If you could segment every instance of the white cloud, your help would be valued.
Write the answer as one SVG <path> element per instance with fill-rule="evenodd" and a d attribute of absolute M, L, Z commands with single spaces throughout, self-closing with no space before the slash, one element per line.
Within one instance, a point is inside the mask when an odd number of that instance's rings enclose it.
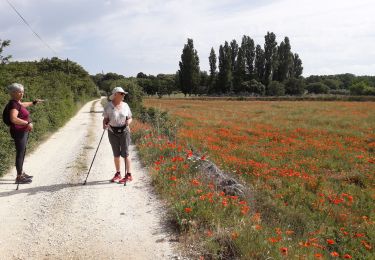
<path fill-rule="evenodd" d="M 360 0 L 356 1 L 346 0 L 315 1 L 305 0 L 250 1 L 242 0 L 145 0 L 141 1 L 129 0 L 82 0 L 78 1 L 68 0 L 37 1 L 15 0 L 12 1 L 33 27 L 53 48 L 57 50 L 62 58 L 68 57 L 80 63 L 92 73 L 113 71 L 127 75 L 134 75 L 140 71 L 147 73 L 173 73 L 177 70 L 182 48 L 188 37 L 193 38 L 200 57 L 202 69 L 208 70 L 208 54 L 212 46 L 217 50 L 219 45 L 234 38 L 240 41 L 243 34 L 249 35 L 259 44 L 263 45 L 263 36 L 268 31 L 274 31 L 279 42 L 287 35 L 290 39 L 293 51 L 298 52 L 303 60 L 306 75 L 313 74 L 324 74 L 349 72 L 357 74 L 374 74 L 375 52 L 373 48 L 375 19 L 372 13 L 375 8 L 375 3 L 371 0 Z M 39 58 L 53 55 L 31 33 L 3 0 L 0 4 L 0 38 L 12 39 L 12 45 L 8 51 L 17 59 Z"/>

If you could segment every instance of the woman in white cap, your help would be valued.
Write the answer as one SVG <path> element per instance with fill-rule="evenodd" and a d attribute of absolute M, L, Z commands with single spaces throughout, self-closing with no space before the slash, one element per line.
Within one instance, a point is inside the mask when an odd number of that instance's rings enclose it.
<path fill-rule="evenodd" d="M 103 118 L 103 129 L 108 129 L 108 135 L 109 141 L 111 145 L 113 153 L 116 172 L 114 176 L 110 181 L 113 182 L 125 183 L 132 180 L 131 169 L 131 162 L 129 156 L 130 132 L 129 124 L 132 122 L 132 114 L 130 108 L 127 103 L 123 102 L 124 96 L 127 94 L 122 87 L 115 87 L 112 92 L 112 94 L 109 99 L 111 100 L 107 104 L 104 109 Z M 127 172 L 123 179 L 121 176 L 120 163 L 120 157 L 124 158 L 126 167 L 125 171 Z"/>
<path fill-rule="evenodd" d="M 17 172 L 16 183 L 25 184 L 32 182 L 32 176 L 26 174 L 23 170 L 24 157 L 25 157 L 27 141 L 29 133 L 33 129 L 33 125 L 30 118 L 30 114 L 27 107 L 37 104 L 43 100 L 38 99 L 32 102 L 21 102 L 24 95 L 24 89 L 23 85 L 16 83 L 12 83 L 8 88 L 11 99 L 7 105 L 7 112 L 9 113 L 10 133 L 15 143 L 16 153 L 16 168 Z"/>

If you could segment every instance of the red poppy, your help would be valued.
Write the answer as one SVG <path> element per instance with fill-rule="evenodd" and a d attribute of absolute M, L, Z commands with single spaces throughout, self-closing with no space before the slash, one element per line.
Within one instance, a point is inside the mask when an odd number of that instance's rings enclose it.
<path fill-rule="evenodd" d="M 186 208 L 184 209 L 186 213 L 190 213 L 192 210 L 192 208 Z"/>
<path fill-rule="evenodd" d="M 280 241 L 281 239 L 281 237 L 272 237 L 268 238 L 268 241 L 272 243 L 276 243 Z"/>
<path fill-rule="evenodd" d="M 372 248 L 372 247 L 369 243 L 364 240 L 361 241 L 361 242 L 367 250 L 371 250 Z"/>
<path fill-rule="evenodd" d="M 288 253 L 288 248 L 286 247 L 282 247 L 281 246 L 280 251 L 282 255 L 287 255 Z"/>
<path fill-rule="evenodd" d="M 177 179 L 177 177 L 175 176 L 171 176 L 169 179 L 169 180 L 174 181 L 178 180 Z"/>
<path fill-rule="evenodd" d="M 231 235 L 233 240 L 237 239 L 239 235 L 237 232 L 233 232 Z"/>
<path fill-rule="evenodd" d="M 353 257 L 351 255 L 347 254 L 346 254 L 342 257 L 346 259 L 350 259 Z"/>
<path fill-rule="evenodd" d="M 324 256 L 322 254 L 318 253 L 317 252 L 314 256 L 316 257 L 314 258 L 321 258 Z"/>
<path fill-rule="evenodd" d="M 197 186 L 201 185 L 200 184 L 200 182 L 196 179 L 194 179 L 191 181 L 192 185 Z"/>
<path fill-rule="evenodd" d="M 331 239 L 327 239 L 327 243 L 331 245 L 335 244 L 335 241 Z"/>
<path fill-rule="evenodd" d="M 339 257 L 339 252 L 338 254 L 335 250 L 334 252 L 332 252 L 329 254 L 333 257 Z"/>

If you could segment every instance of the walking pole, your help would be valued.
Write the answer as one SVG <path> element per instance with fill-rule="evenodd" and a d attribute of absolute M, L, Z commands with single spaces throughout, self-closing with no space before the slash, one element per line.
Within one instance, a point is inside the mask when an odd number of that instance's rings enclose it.
<path fill-rule="evenodd" d="M 22 164 L 22 168 L 23 166 L 26 153 L 26 149 L 27 145 L 30 132 L 28 132 L 26 143 L 25 148 L 23 159 Z M 17 180 L 17 185 L 16 190 L 19 190 L 19 180 Z"/>
<path fill-rule="evenodd" d="M 126 178 L 127 170 L 127 158 L 126 156 L 124 162 L 125 160 L 125 176 Z M 128 116 L 126 116 L 126 122 L 128 120 Z M 126 186 L 126 180 L 124 183 L 124 186 Z"/>
<path fill-rule="evenodd" d="M 94 161 L 99 148 L 104 135 L 106 129 L 104 129 L 102 134 L 97 148 L 92 161 L 85 180 L 83 184 L 84 185 L 86 185 L 87 180 L 92 167 Z"/>

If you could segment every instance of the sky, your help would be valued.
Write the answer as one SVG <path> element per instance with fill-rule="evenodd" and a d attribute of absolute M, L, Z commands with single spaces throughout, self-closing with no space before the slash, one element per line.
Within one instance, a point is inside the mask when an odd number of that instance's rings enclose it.
<path fill-rule="evenodd" d="M 275 33 L 279 44 L 287 35 L 289 37 L 293 52 L 298 53 L 303 61 L 304 76 L 349 73 L 360 75 L 375 75 L 375 0 L 209 0 L 8 0 L 15 6 L 31 26 L 56 53 L 59 58 L 64 59 L 68 58 L 80 64 L 91 74 L 113 72 L 128 76 L 134 76 L 139 72 L 155 75 L 159 73 L 176 73 L 183 47 L 188 38 L 192 38 L 199 55 L 201 70 L 209 70 L 208 57 L 212 46 L 218 54 L 219 45 L 236 38 L 239 43 L 244 33 L 254 39 L 255 43 L 263 46 L 265 34 L 269 31 Z M 10 7 L 6 0 L 0 0 L 0 39 L 11 39 L 11 46 L 5 49 L 5 54 L 11 54 L 14 61 L 37 60 L 57 55 L 37 38 Z"/>

